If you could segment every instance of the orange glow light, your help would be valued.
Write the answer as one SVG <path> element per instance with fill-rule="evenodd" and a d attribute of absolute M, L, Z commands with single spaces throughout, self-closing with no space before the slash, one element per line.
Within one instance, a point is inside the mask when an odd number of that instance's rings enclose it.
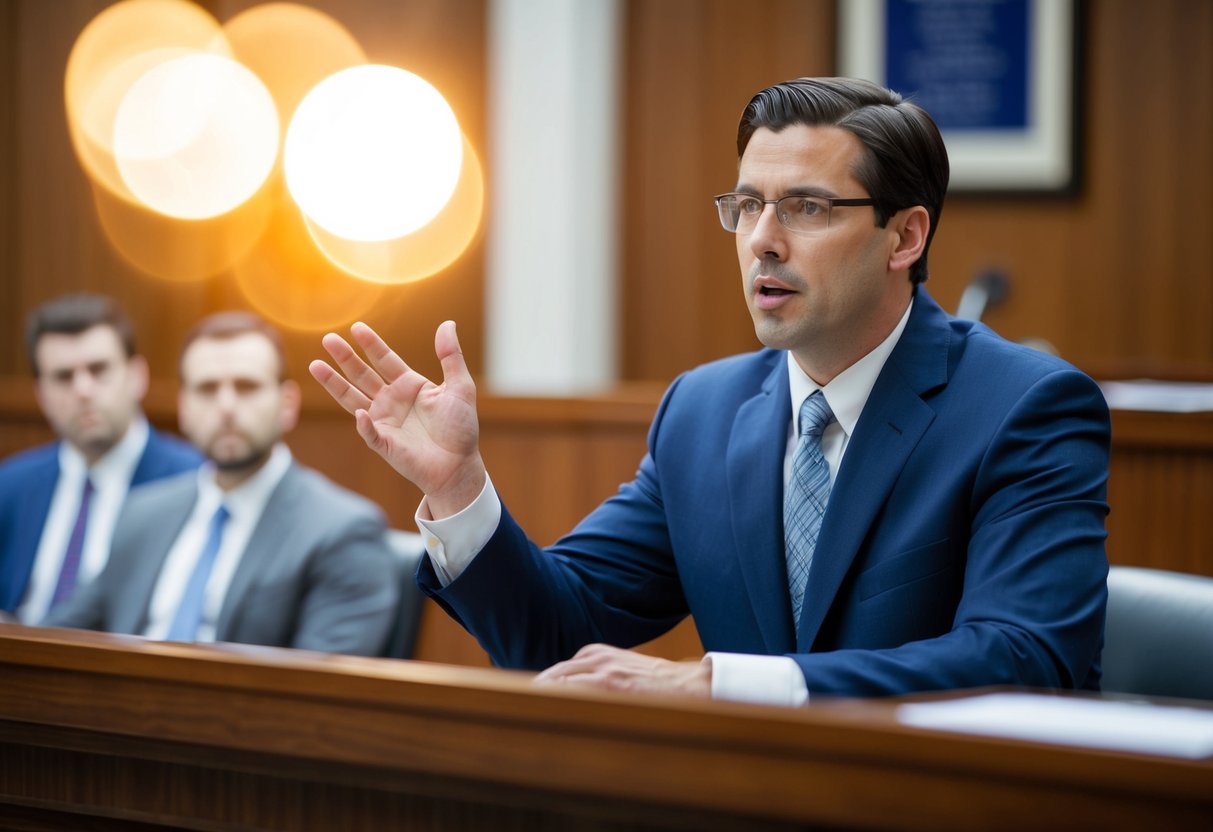
<path fill-rule="evenodd" d="M 347 69 L 325 79 L 306 95 L 293 116 L 285 140 L 283 162 L 288 190 L 309 220 L 335 236 L 362 241 L 391 240 L 414 231 L 430 221 L 448 201 L 459 178 L 463 144 L 459 125 L 448 103 L 435 88 L 419 76 L 393 66 L 367 65 Z"/>
<path fill-rule="evenodd" d="M 309 7 L 287 2 L 277 2 L 253 6 L 227 21 L 222 27 L 235 57 L 260 77 L 274 98 L 281 124 L 285 126 L 308 90 L 325 78 L 341 70 L 366 63 L 366 56 L 361 46 L 343 26 L 324 13 Z"/>
<path fill-rule="evenodd" d="M 123 199 L 134 199 L 120 177 L 112 152 L 113 127 L 120 104 L 130 87 L 141 75 L 162 62 L 201 51 L 224 55 L 229 53 L 218 22 L 202 8 L 184 0 L 124 0 L 104 10 L 88 24 L 77 39 L 69 56 L 65 79 L 65 106 L 71 140 L 84 169 L 93 181 Z"/>
<path fill-rule="evenodd" d="M 205 53 L 194 53 L 158 64 L 137 79 L 124 97 L 115 118 L 113 152 L 125 185 L 143 204 L 169 216 L 192 220 L 218 216 L 236 208 L 258 190 L 275 166 L 279 134 L 277 112 L 269 92 L 255 74 L 233 59 Z"/>
<path fill-rule="evenodd" d="M 384 287 L 361 281 L 337 269 L 312 245 L 299 210 L 283 195 L 273 213 L 269 226 L 257 245 L 233 267 L 238 286 L 253 307 L 267 318 L 286 328 L 301 330 L 327 330 L 342 327 L 365 315 L 381 297 Z"/>
<path fill-rule="evenodd" d="M 459 180 L 451 199 L 431 222 L 411 234 L 393 240 L 369 242 L 352 241 L 333 235 L 309 221 L 308 229 L 317 247 L 334 263 L 343 269 L 366 280 L 389 284 L 405 283 L 427 277 L 441 271 L 457 259 L 475 238 L 483 212 L 485 192 L 482 168 L 476 153 L 465 137 L 463 141 L 463 163 Z"/>

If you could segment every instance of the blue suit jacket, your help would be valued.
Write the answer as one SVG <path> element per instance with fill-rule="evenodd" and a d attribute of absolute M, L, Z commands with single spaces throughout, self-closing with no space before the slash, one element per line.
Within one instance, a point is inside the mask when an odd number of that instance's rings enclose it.
<path fill-rule="evenodd" d="M 707 650 L 790 655 L 802 666 L 810 692 L 875 695 L 1002 684 L 1097 689 L 1106 596 L 1105 501 L 1110 431 L 1107 407 L 1095 382 L 1063 361 L 1003 340 L 983 325 L 951 318 L 920 288 L 907 326 L 876 382 L 847 447 L 825 514 L 801 611 L 790 609 L 782 531 L 783 465 L 791 410 L 785 352 L 766 350 L 705 365 L 676 379 L 659 406 L 637 476 L 546 552 L 531 544 L 507 512 L 485 549 L 450 587 L 441 588 L 427 558 L 418 575 L 424 589 L 472 632 L 498 664 L 536 669 L 562 660 L 590 641 L 632 646 L 654 638 L 691 612 Z M 794 611 L 802 623 L 799 643 L 793 625 Z"/>
<path fill-rule="evenodd" d="M 19 606 L 25 594 L 59 474 L 59 442 L 53 442 L 14 455 L 0 463 L 0 609 L 12 612 Z M 202 460 L 198 452 L 185 442 L 152 429 L 142 456 L 132 476 L 131 487 L 197 467 Z"/>

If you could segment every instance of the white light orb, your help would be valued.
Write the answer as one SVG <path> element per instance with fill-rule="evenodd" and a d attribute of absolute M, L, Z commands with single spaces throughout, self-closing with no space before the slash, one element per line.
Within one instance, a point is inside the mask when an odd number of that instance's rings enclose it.
<path fill-rule="evenodd" d="M 411 72 L 385 65 L 366 65 L 347 69 L 327 77 L 306 94 L 289 123 L 284 148 L 284 169 L 288 190 L 304 214 L 314 223 L 337 237 L 358 241 L 382 241 L 400 238 L 428 224 L 449 200 L 459 179 L 463 144 L 460 128 L 450 105 L 432 85 Z"/>
<path fill-rule="evenodd" d="M 203 219 L 222 215 L 242 204 L 260 188 L 273 169 L 278 151 L 279 123 L 272 97 L 255 74 L 231 58 L 199 52 L 158 64 L 136 80 L 120 103 L 114 123 L 113 151 L 122 180 L 137 199 L 157 212 L 181 219 Z"/>

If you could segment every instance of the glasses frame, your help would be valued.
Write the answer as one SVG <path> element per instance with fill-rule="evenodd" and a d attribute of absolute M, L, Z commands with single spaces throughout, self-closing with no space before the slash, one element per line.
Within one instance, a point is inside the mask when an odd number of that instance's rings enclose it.
<path fill-rule="evenodd" d="M 777 199 L 763 199 L 751 193 L 735 192 L 729 192 L 716 195 L 713 199 L 717 208 L 718 218 L 723 228 L 730 233 L 753 233 L 739 231 L 737 227 L 730 229 L 725 220 L 725 215 L 720 202 L 728 197 L 740 197 L 757 200 L 763 204 L 765 210 L 765 205 L 776 205 L 776 218 L 782 227 L 793 233 L 803 235 L 810 235 L 821 232 L 797 230 L 788 225 L 778 207 L 779 202 L 789 199 L 802 199 L 809 198 L 827 203 L 826 223 L 822 230 L 828 230 L 834 207 L 846 207 L 875 206 L 876 202 L 874 198 L 835 198 L 809 194 L 789 194 Z"/>

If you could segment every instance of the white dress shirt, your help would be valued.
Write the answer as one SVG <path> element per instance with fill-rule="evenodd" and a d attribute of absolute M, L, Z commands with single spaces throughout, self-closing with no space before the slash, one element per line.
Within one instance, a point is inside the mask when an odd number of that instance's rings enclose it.
<path fill-rule="evenodd" d="M 833 484 L 849 441 L 878 376 L 905 329 L 912 306 L 912 299 L 896 326 L 878 346 L 822 388 L 801 369 L 789 351 L 787 358 L 791 400 L 783 471 L 785 487 L 790 478 L 792 460 L 799 437 L 795 426 L 802 402 L 820 388 L 836 419 L 823 431 L 822 448 Z M 808 700 L 807 682 L 797 663 L 791 657 L 708 652 L 703 661 L 712 665 L 712 698 L 762 704 L 799 706 Z M 432 520 L 425 498 L 414 515 L 437 575 L 444 586 L 457 578 L 492 536 L 500 520 L 502 503 L 488 479 L 474 502 L 456 515 L 440 520 Z"/>
<path fill-rule="evenodd" d="M 213 463 L 208 463 L 198 470 L 198 496 L 192 511 L 166 556 L 149 605 L 148 622 L 143 634 L 152 639 L 164 639 L 168 633 L 195 565 L 205 544 L 212 518 L 222 502 L 229 514 L 206 588 L 202 617 L 195 640 L 199 642 L 215 642 L 216 626 L 232 577 L 273 492 L 291 465 L 292 455 L 284 444 L 278 443 L 264 466 L 250 478 L 229 491 L 223 492 L 215 482 L 216 469 Z"/>
<path fill-rule="evenodd" d="M 22 623 L 39 623 L 48 612 L 80 506 L 86 475 L 92 480 L 93 491 L 76 580 L 79 587 L 96 577 L 108 560 L 113 529 L 129 489 L 132 478 L 146 447 L 150 430 L 143 417 L 134 421 L 120 440 L 90 468 L 82 453 L 66 441 L 59 444 L 59 474 L 42 532 L 25 597 L 16 614 Z"/>

